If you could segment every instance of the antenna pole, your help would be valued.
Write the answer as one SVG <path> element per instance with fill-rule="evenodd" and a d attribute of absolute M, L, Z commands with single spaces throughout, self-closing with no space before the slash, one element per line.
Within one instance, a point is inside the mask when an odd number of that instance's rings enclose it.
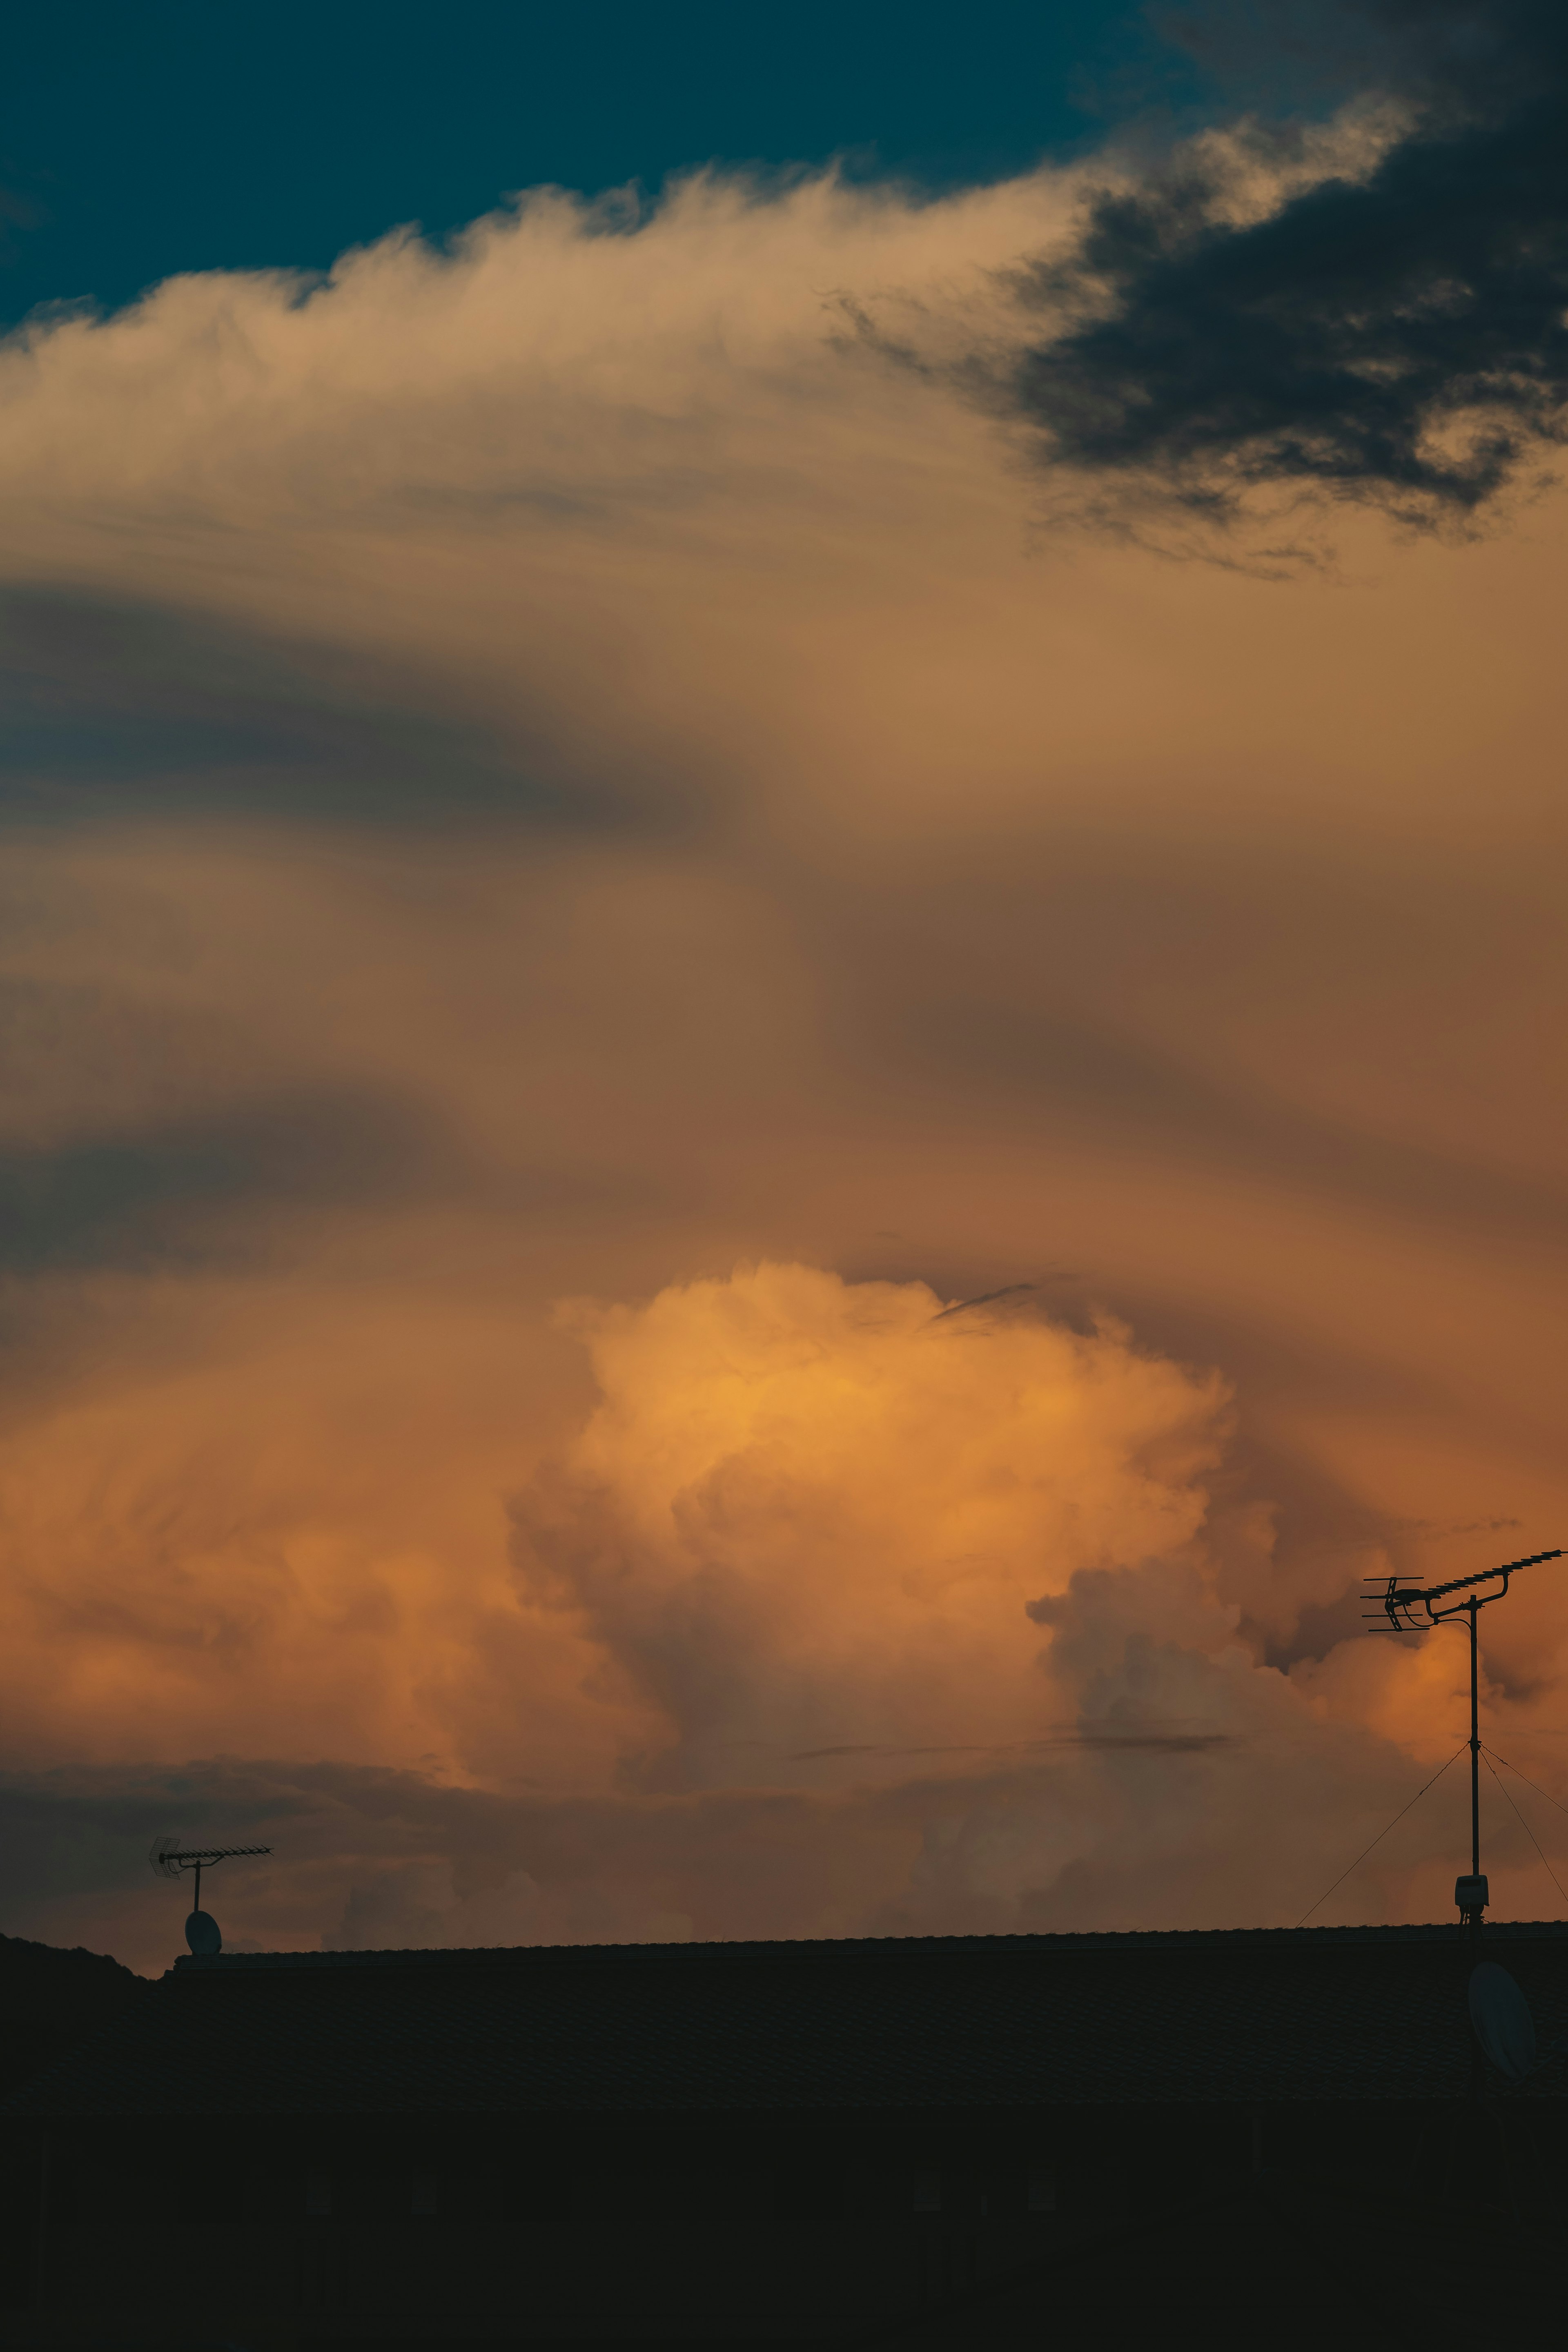
<path fill-rule="evenodd" d="M 1479 1602 L 1473 1595 L 1468 1603 L 1470 1662 L 1470 1717 L 1472 1852 L 1472 1877 L 1480 1877 L 1479 1794 L 1479 1732 L 1478 1631 Z"/>
<path fill-rule="evenodd" d="M 194 1910 L 199 1913 L 201 1906 L 201 1884 L 202 1864 L 199 1859 L 195 1864 L 195 1896 Z M 1475 1707 L 1474 1700 L 1475 1687 L 1474 1661 L 1474 1618 L 1472 1613 L 1471 1628 L 1472 1641 L 1472 1729 L 1474 1729 Z M 1473 1754 L 1472 1765 L 1473 1799 L 1475 1795 L 1475 1778 L 1476 1759 Z"/>

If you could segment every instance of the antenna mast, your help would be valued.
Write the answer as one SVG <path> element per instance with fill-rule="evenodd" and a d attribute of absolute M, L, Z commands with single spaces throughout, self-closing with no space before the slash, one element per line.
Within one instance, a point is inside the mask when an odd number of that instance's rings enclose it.
<path fill-rule="evenodd" d="M 1484 1572 L 1422 1589 L 1401 1585 L 1397 1577 L 1367 1580 L 1363 1599 L 1377 1605 L 1364 1612 L 1374 1633 L 1422 1633 L 1441 1622 L 1468 1617 L 1470 1673 L 1471 1867 L 1469 1876 L 1457 1879 L 1456 1896 L 1463 1926 L 1479 1934 L 1489 1895 L 1488 1883 L 1480 1869 L 1478 1620 L 1480 1608 L 1507 1595 L 1511 1576 L 1523 1568 L 1566 1556 L 1562 1549 L 1523 1558 Z M 1463 1591 L 1470 1597 L 1441 1609 L 1432 1604 Z M 1496 1591 L 1477 1590 L 1495 1583 Z M 1414 1612 L 1424 1610 L 1424 1620 Z"/>

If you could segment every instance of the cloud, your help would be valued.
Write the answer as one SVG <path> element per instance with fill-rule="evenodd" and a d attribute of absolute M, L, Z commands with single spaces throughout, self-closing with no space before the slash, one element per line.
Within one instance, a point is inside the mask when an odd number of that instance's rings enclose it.
<path fill-rule="evenodd" d="M 600 816 L 582 778 L 566 807 L 545 746 L 496 743 L 480 725 L 439 707 L 439 692 L 405 665 L 376 664 L 131 593 L 112 597 L 59 586 L 16 584 L 0 595 L 0 821 L 33 825 L 169 818 L 195 813 L 332 824 L 357 819 L 415 824 L 500 817 L 546 824 Z"/>
<path fill-rule="evenodd" d="M 1560 11 L 1521 0 L 1484 13 L 1440 5 L 1367 11 L 1400 37 L 1382 58 L 1403 82 L 1404 119 L 1352 109 L 1345 126 L 1367 125 L 1361 153 L 1316 153 L 1299 131 L 1192 142 L 1166 165 L 1093 195 L 1073 251 L 1049 257 L 1015 280 L 1023 304 L 1051 320 L 1051 331 L 997 365 L 991 379 L 998 404 L 1030 430 L 1042 465 L 1175 501 L 1199 518 L 1225 517 L 1261 487 L 1383 502 L 1407 523 L 1476 516 L 1563 437 L 1568 404 L 1568 50 Z M 1275 196 L 1258 212 L 1258 183 Z"/>
<path fill-rule="evenodd" d="M 1140 1357 L 1113 1328 L 1085 1338 L 1040 1321 L 940 1320 L 941 1301 L 921 1285 L 854 1284 L 801 1266 L 767 1266 L 664 1292 L 647 1308 L 582 1315 L 604 1402 L 564 1461 L 548 1469 L 517 1505 L 519 1569 L 528 1589 L 577 1612 L 663 1720 L 634 1769 L 647 1787 L 722 1785 L 755 1753 L 776 1780 L 836 1741 L 889 1755 L 944 1742 L 1037 1736 L 1047 1683 L 1026 1631 L 1027 1604 L 1100 1559 L 1181 1559 L 1204 1518 L 1203 1472 L 1218 1459 L 1226 1409 L 1217 1382 Z"/>
<path fill-rule="evenodd" d="M 227 1117 L 116 1136 L 112 1131 L 56 1148 L 0 1153 L 0 1266 L 21 1273 L 53 1266 L 188 1265 L 215 1255 L 243 1263 L 267 1252 L 267 1234 L 258 1211 L 350 1203 L 362 1212 L 457 1181 L 456 1171 L 443 1168 L 439 1137 L 396 1100 L 325 1094 L 249 1102 Z"/>
<path fill-rule="evenodd" d="M 1287 1675 L 1261 1663 L 1226 1592 L 1244 1549 L 1254 1579 L 1278 1575 L 1268 1511 L 1225 1486 L 1229 1408 L 1220 1382 L 1138 1349 L 1113 1326 L 1087 1334 L 984 1307 L 944 1323 L 921 1285 L 850 1284 L 816 1268 L 773 1264 L 669 1289 L 644 1304 L 568 1312 L 597 1366 L 598 1402 L 538 1467 L 513 1507 L 510 1596 L 448 1557 L 427 1581 L 406 1523 L 374 1606 L 365 1561 L 325 1549 L 319 1473 L 293 1506 L 275 1459 L 259 1502 L 273 1537 L 207 1442 L 198 1493 L 190 1400 L 172 1418 L 184 1454 L 150 1522 L 120 1506 L 115 1577 L 85 1585 L 69 1562 L 36 1563 L 32 1624 L 13 1613 L 8 1651 L 67 1659 L 109 1739 L 153 1721 L 132 1695 L 168 1702 L 176 1659 L 187 1678 L 170 1727 L 188 1727 L 205 1685 L 215 1724 L 239 1733 L 297 1716 L 364 1742 L 366 1760 L 74 1761 L 10 1772 L 1 1787 L 14 1929 L 107 1941 L 151 1969 L 175 1940 L 178 1900 L 142 1870 L 157 1831 L 271 1844 L 271 1860 L 233 1868 L 210 1895 L 236 1947 L 956 1931 L 1279 1921 L 1296 1917 L 1409 1792 L 1411 1731 L 1423 1756 L 1449 1734 L 1440 1703 L 1453 1664 L 1438 1644 L 1355 1648 L 1349 1692 L 1340 1659 Z M 1342 1907 L 1430 1911 L 1454 1828 L 1430 1807 L 1344 1895 Z M 453 1748 L 445 1766 L 378 1763 L 401 1701 Z M 1512 1884 L 1531 1885 L 1521 1839 L 1489 1823 Z M 152 1535 L 162 1570 L 139 1585 L 128 1547 Z M 49 1611 L 72 1613 L 69 1645 L 37 1647 Z M 408 1486 L 380 1498 L 388 1528 L 406 1514 Z M 146 1482 L 145 1436 L 126 1457 Z"/>
<path fill-rule="evenodd" d="M 1 955 L 0 1727 L 28 1859 L 6 1923 L 158 1958 L 172 1920 L 142 1857 L 154 1831 L 237 1822 L 279 1848 L 267 1877 L 222 1889 L 225 1928 L 259 1941 L 812 1932 L 1293 1918 L 1443 1759 L 1459 1652 L 1365 1643 L 1347 1595 L 1378 1564 L 1438 1574 L 1556 1541 L 1568 1509 L 1553 1400 L 1563 1297 L 1560 730 L 1552 699 L 1568 548 L 1558 501 L 1472 545 L 1346 509 L 1342 569 L 1278 583 L 1152 560 L 1128 535 L 1037 516 L 1016 435 L 945 362 L 1017 348 L 1016 269 L 1056 254 L 1107 184 L 1157 209 L 1170 183 L 1128 153 L 925 202 L 897 190 L 700 178 L 650 209 L 535 194 L 439 251 L 399 235 L 310 278 L 212 272 L 106 319 L 41 320 L 1 352 L 0 503 L 13 681 Z M 1279 142 L 1222 125 L 1190 159 L 1242 239 L 1321 192 L 1375 190 L 1436 103 L 1406 74 L 1392 98 Z M 1525 1580 L 1487 1629 L 1488 1709 L 1501 1750 L 1560 1720 L 1567 1663 L 1552 1587 Z M 1423 1810 L 1342 1900 L 1398 1916 L 1446 1913 L 1447 1818 Z M 894 369 L 843 330 L 846 302 L 929 336 L 943 365 Z"/>

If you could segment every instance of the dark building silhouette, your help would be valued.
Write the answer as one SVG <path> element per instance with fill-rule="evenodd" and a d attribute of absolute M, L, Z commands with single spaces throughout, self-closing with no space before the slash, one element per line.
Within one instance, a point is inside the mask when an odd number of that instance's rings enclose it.
<path fill-rule="evenodd" d="M 152 1991 L 146 1980 L 111 1958 L 81 1948 L 67 1949 L 0 1935 L 0 2098 L 9 2095 L 133 2000 Z"/>
<path fill-rule="evenodd" d="M 1477 1947 L 1455 1927 L 188 1958 L 0 2108 L 12 2179 L 26 2179 L 33 2258 L 0 2335 L 10 2345 L 282 2347 L 578 2342 L 1148 2345 L 1505 2344 L 1561 2324 L 1560 2251 L 1568 2188 L 1568 1924 L 1489 1926 L 1483 1951 L 1512 1971 L 1532 2007 L 1544 2062 L 1517 2087 L 1477 2069 L 1465 1999 Z"/>
<path fill-rule="evenodd" d="M 152 1986 L 110 1958 L 78 1948 L 65 1949 L 21 1938 L 0 1936 L 0 2098 L 12 2095 L 136 2000 L 152 1997 Z M 13 2133 L 0 2147 L 0 2315 L 23 2300 L 32 2279 L 39 2170 L 36 2152 Z"/>

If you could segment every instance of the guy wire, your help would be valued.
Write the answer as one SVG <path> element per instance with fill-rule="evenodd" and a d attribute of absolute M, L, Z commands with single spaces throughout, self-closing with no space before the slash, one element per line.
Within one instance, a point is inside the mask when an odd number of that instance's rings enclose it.
<path fill-rule="evenodd" d="M 1499 1752 L 1489 1749 L 1485 1752 L 1496 1758 L 1496 1761 L 1502 1764 L 1519 1778 L 1523 1780 L 1559 1810 L 1568 1813 L 1568 1806 L 1563 1805 L 1538 1784 L 1533 1781 L 1518 1768 L 1511 1765 L 1509 1759 L 1501 1758 Z"/>
<path fill-rule="evenodd" d="M 1529 1824 L 1497 1770 L 1490 1751 L 1483 1746 L 1481 1752 L 1494 1779 L 1534 1846 L 1547 1872 L 1564 1904 L 1568 1906 L 1568 1892 L 1563 1886 Z"/>
<path fill-rule="evenodd" d="M 1468 1744 L 1467 1739 L 1432 1778 L 1379 1832 L 1363 1852 L 1302 1916 L 1294 1925 L 1300 1927 L 1311 1915 L 1359 1865 L 1381 1841 L 1443 1775 L 1465 1750 Z"/>

